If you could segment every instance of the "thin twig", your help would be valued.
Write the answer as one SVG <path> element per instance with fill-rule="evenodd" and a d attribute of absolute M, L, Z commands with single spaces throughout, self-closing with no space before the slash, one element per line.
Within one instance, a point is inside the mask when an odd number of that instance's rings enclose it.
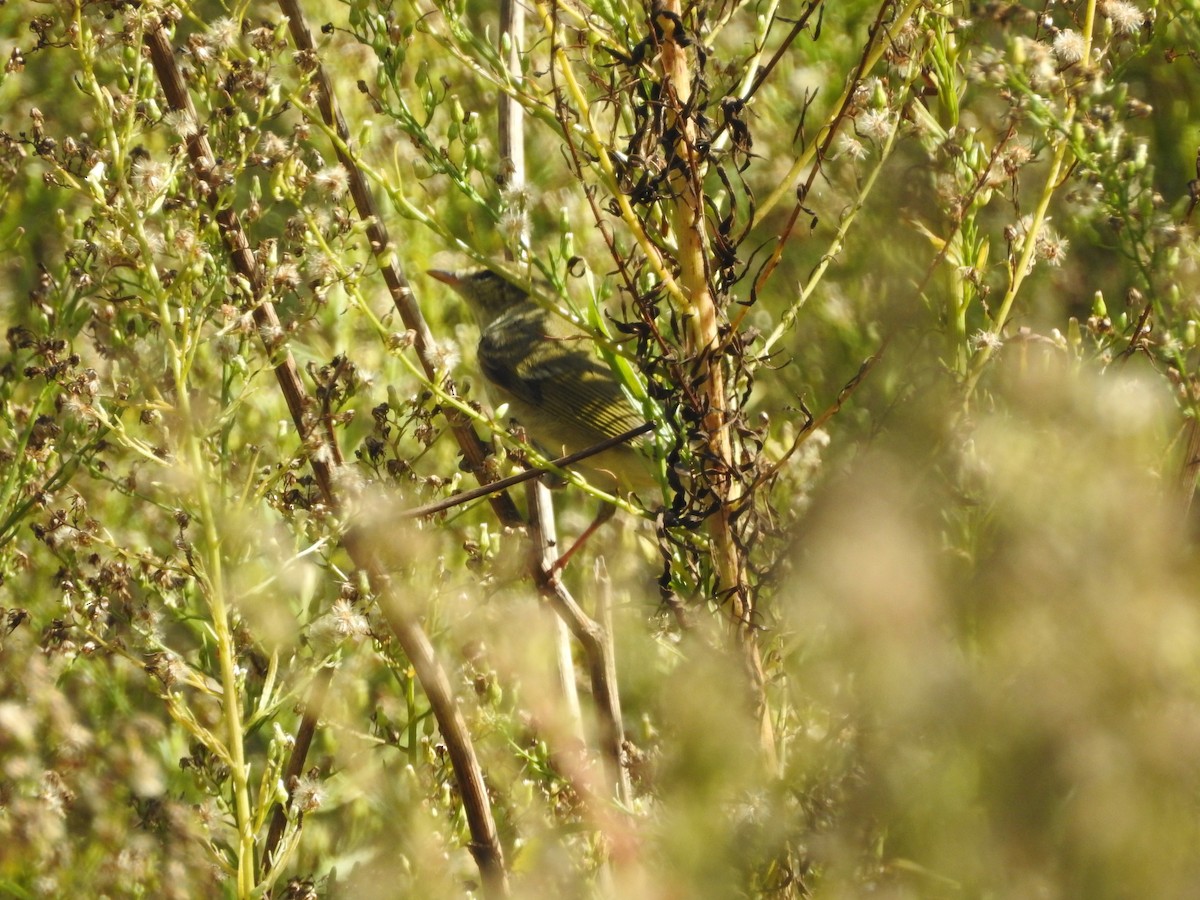
<path fill-rule="evenodd" d="M 401 518 L 423 518 L 488 495 L 493 492 L 515 486 L 545 474 L 541 468 L 531 468 L 524 471 L 497 481 L 455 494 L 440 501 L 407 510 L 401 513 Z M 575 463 L 650 432 L 655 426 L 651 423 L 645 423 L 636 428 L 605 440 L 589 448 L 552 460 L 547 464 L 550 470 L 569 470 Z"/>
<path fill-rule="evenodd" d="M 826 147 L 829 139 L 838 127 L 861 79 L 872 70 L 883 54 L 890 41 L 877 39 L 885 12 L 898 4 L 892 0 L 884 0 L 871 31 L 871 36 L 855 74 L 835 104 L 838 110 L 833 119 L 819 129 L 816 138 L 794 162 L 778 186 L 758 207 L 757 213 L 760 221 L 764 219 L 768 211 L 774 208 L 783 197 L 794 190 L 793 186 L 800 175 L 813 161 L 817 146 Z M 907 0 L 906 4 L 897 14 L 892 23 L 898 29 L 904 26 L 922 5 L 924 0 Z M 883 28 L 886 37 L 890 38 L 891 32 Z"/>

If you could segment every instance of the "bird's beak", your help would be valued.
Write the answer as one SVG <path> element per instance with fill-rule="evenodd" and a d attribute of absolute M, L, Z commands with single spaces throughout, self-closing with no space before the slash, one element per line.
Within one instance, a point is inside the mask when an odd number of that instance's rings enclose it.
<path fill-rule="evenodd" d="M 461 286 L 463 280 L 454 272 L 446 270 L 435 269 L 428 270 L 426 274 L 435 279 L 457 289 Z"/>

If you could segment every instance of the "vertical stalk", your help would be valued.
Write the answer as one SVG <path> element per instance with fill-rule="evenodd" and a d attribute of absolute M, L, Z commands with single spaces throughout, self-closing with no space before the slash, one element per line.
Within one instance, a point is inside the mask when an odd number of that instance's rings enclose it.
<path fill-rule="evenodd" d="M 524 108 L 512 94 L 500 94 L 498 115 L 499 121 L 499 147 L 502 166 L 506 167 L 510 187 L 523 189 L 526 181 L 526 172 L 524 142 Z M 525 10 L 523 4 L 514 0 L 502 0 L 500 11 L 500 51 L 505 60 L 510 79 L 515 83 L 521 82 L 521 56 L 525 26 Z M 528 224 L 523 216 L 519 242 L 523 250 L 528 250 L 529 244 Z M 504 46 L 506 39 L 508 44 L 506 54 Z"/>
<path fill-rule="evenodd" d="M 687 305 L 684 311 L 689 327 L 685 335 L 687 356 L 696 361 L 709 407 L 704 422 L 710 459 L 708 481 L 721 503 L 708 521 L 719 598 L 727 594 L 734 633 L 740 643 L 751 680 L 760 728 L 760 741 L 769 764 L 775 765 L 774 733 L 765 694 L 765 678 L 754 625 L 753 601 L 748 586 L 743 549 L 737 541 L 733 520 L 743 490 L 734 475 L 736 469 L 729 425 L 732 419 L 732 399 L 721 363 L 719 332 L 720 314 L 708 283 L 702 168 L 703 162 L 696 150 L 696 128 L 692 116 L 686 112 L 691 95 L 691 70 L 682 34 L 682 5 L 680 0 L 667 0 L 661 11 L 663 92 L 668 132 L 675 135 L 676 145 L 670 149 L 678 163 L 673 170 L 671 211 L 672 225 L 678 247 L 679 283 Z"/>
<path fill-rule="evenodd" d="M 524 142 L 525 109 L 512 94 L 500 94 L 498 111 L 500 168 L 510 197 L 520 198 L 527 184 Z M 543 568 L 552 570 L 558 561 L 556 523 L 552 495 L 540 478 L 526 484 L 532 539 L 536 545 L 532 561 L 535 571 Z M 559 687 L 574 735 L 581 739 L 583 734 L 581 713 L 569 628 L 561 615 L 551 612 Z M 525 9 L 518 0 L 502 0 L 500 8 L 499 50 L 513 84 L 521 82 L 521 57 L 525 24 Z M 522 253 L 529 253 L 530 239 L 527 219 L 523 215 L 517 241 Z M 506 246 L 506 259 L 514 261 L 515 253 Z"/>
<path fill-rule="evenodd" d="M 168 353 L 182 445 L 182 455 L 187 461 L 193 476 L 202 537 L 200 552 L 204 571 L 195 574 L 208 606 L 220 673 L 222 718 L 224 722 L 224 745 L 208 748 L 226 759 L 232 779 L 232 803 L 236 833 L 235 849 L 237 897 L 250 898 L 255 888 L 254 830 L 235 649 L 231 624 L 231 612 L 224 590 L 222 543 L 217 524 L 219 502 L 211 493 L 212 474 L 204 452 L 203 439 L 189 400 L 190 342 L 186 312 L 178 324 L 181 337 L 173 336 L 171 298 L 158 273 L 152 249 L 128 181 L 120 179 L 118 196 L 112 200 L 130 212 L 125 223 L 139 245 L 142 268 L 154 301 Z M 94 47 L 84 46 L 92 34 L 85 22 L 80 4 L 75 4 L 74 19 L 80 42 L 81 78 L 92 96 L 106 107 L 98 118 L 103 138 L 115 165 L 123 160 L 126 143 L 113 126 L 114 111 L 93 69 Z"/>
<path fill-rule="evenodd" d="M 1050 202 L 1068 163 L 1072 131 L 1077 111 L 1077 102 L 1074 94 L 1067 97 L 1065 113 L 1061 127 L 1061 137 L 1055 151 L 1041 192 L 1016 261 L 1009 259 L 1009 284 L 988 333 L 994 339 L 983 342 L 973 362 L 965 386 L 964 403 L 969 405 L 984 369 L 996 347 L 1012 309 L 1016 296 L 1031 268 L 1031 264 L 1039 235 L 1045 222 Z M 1080 65 L 1086 73 L 1092 68 L 1091 52 L 1095 19 L 1096 0 L 1087 0 L 1083 30 L 1084 48 Z"/>

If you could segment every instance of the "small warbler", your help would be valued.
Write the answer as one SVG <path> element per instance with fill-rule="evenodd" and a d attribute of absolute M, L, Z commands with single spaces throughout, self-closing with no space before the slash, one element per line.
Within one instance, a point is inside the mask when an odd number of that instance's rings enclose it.
<path fill-rule="evenodd" d="M 644 424 L 644 417 L 635 411 L 607 365 L 597 356 L 592 338 L 580 329 L 536 304 L 525 291 L 488 269 L 453 272 L 433 269 L 427 274 L 453 288 L 471 307 L 481 331 L 476 356 L 494 402 L 508 404 L 511 415 L 524 427 L 531 441 L 552 457 L 579 452 Z M 578 465 L 598 487 L 608 490 L 635 490 L 655 484 L 647 459 L 625 443 L 582 460 Z"/>

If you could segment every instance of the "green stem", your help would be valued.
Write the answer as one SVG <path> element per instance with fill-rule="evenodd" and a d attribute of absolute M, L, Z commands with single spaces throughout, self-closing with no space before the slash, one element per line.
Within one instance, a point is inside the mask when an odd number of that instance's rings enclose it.
<path fill-rule="evenodd" d="M 190 402 L 188 378 L 196 334 L 191 333 L 189 316 L 181 314 L 178 326 L 183 345 L 174 335 L 170 292 L 165 288 L 154 262 L 155 256 L 127 178 L 117 178 L 119 201 L 112 201 L 112 212 L 125 212 L 123 225 L 139 244 L 144 281 L 157 307 L 159 323 L 166 342 L 176 398 L 178 418 L 182 428 L 183 457 L 190 463 L 203 538 L 200 549 L 205 568 L 197 579 L 209 606 L 212 631 L 216 639 L 222 686 L 221 698 L 226 746 L 213 748 L 229 758 L 237 832 L 236 849 L 237 897 L 247 900 L 254 894 L 256 878 L 254 852 L 254 837 L 236 661 L 229 609 L 224 592 L 221 544 L 216 506 L 210 492 L 212 474 L 203 451 L 203 443 Z M 91 64 L 100 55 L 91 44 L 91 35 L 77 2 L 73 13 L 80 40 L 81 78 L 93 98 L 104 107 L 104 115 L 97 116 L 116 174 L 126 167 L 125 147 L 134 145 L 114 129 L 114 109 Z M 132 119 L 126 121 L 126 128 L 132 128 Z"/>
<path fill-rule="evenodd" d="M 1044 224 L 1048 207 L 1062 175 L 1071 143 L 1070 136 L 1077 109 L 1077 103 L 1073 94 L 1068 100 L 1059 141 L 1029 226 L 1026 231 L 1020 253 L 1015 265 L 1010 261 L 1010 273 L 1009 284 L 992 324 L 985 334 L 989 339 L 983 341 L 974 359 L 965 385 L 964 402 L 969 404 L 983 371 L 1000 341 L 1000 335 L 1009 318 L 1016 296 L 1029 272 L 1038 237 Z M 1095 0 L 1088 0 L 1083 35 L 1085 48 L 1080 65 L 1086 72 L 1091 64 L 1092 33 L 1095 17 Z"/>
<path fill-rule="evenodd" d="M 817 134 L 806 143 L 804 151 L 793 163 L 787 174 L 782 178 L 776 188 L 756 210 L 756 219 L 761 222 L 767 215 L 784 197 L 792 194 L 795 189 L 795 182 L 810 165 L 819 148 L 823 146 L 826 137 L 847 101 L 850 93 L 856 86 L 856 81 L 852 80 L 832 106 L 832 117 L 823 124 Z M 890 29 L 881 29 L 883 33 L 867 55 L 861 71 L 864 76 L 873 69 L 891 42 L 893 34 L 903 27 L 925 0 L 910 0 L 897 16 Z"/>

